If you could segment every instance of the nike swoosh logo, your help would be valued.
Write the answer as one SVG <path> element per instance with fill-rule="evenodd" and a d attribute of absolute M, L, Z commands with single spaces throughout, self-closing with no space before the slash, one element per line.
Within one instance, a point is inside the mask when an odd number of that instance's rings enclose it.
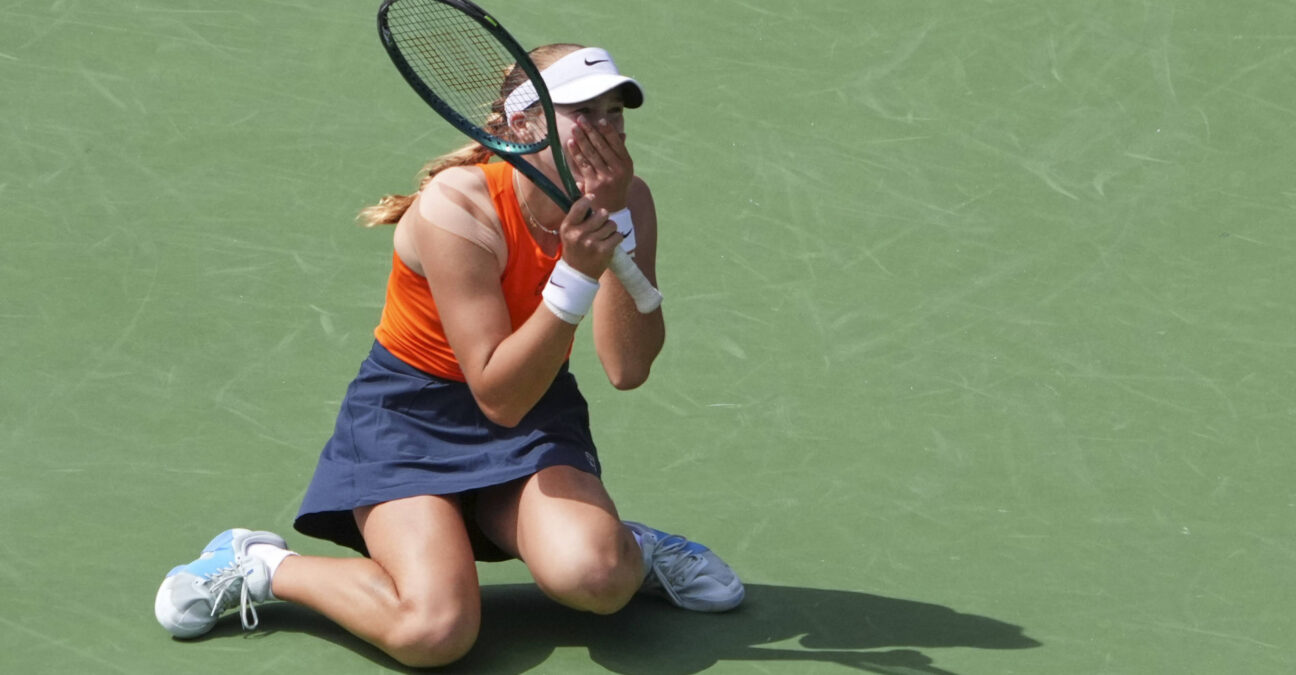
<path fill-rule="evenodd" d="M 586 58 L 584 62 L 586 66 L 593 66 L 602 63 L 608 62 L 608 60 L 593 60 L 593 61 Z"/>

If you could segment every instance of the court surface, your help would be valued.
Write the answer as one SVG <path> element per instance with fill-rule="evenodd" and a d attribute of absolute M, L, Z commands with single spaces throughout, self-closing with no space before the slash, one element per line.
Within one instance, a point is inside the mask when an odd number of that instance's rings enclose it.
<path fill-rule="evenodd" d="M 1033 674 L 1292 673 L 1296 668 L 1296 459 L 1296 4 L 1274 1 L 728 0 L 634 2 L 493 0 L 489 6 L 527 45 L 571 40 L 607 46 L 648 91 L 648 104 L 628 117 L 632 152 L 656 195 L 663 229 L 660 265 L 670 339 L 647 387 L 623 395 L 605 384 L 583 330 L 572 363 L 591 403 L 609 486 L 625 516 L 693 536 L 722 554 L 749 582 L 749 603 L 728 616 L 689 615 L 646 600 L 609 619 L 578 615 L 547 603 L 517 562 L 482 567 L 486 624 L 478 647 L 454 672 Z M 390 231 L 362 231 L 351 217 L 382 193 L 408 190 L 421 163 L 461 142 L 400 80 L 376 41 L 373 1 L 4 0 L 0 19 L 0 673 L 383 673 L 397 666 L 321 618 L 282 604 L 261 608 L 262 631 L 243 636 L 233 615 L 196 643 L 173 642 L 155 623 L 150 607 L 160 577 L 227 526 L 279 530 L 303 553 L 342 555 L 341 549 L 292 534 L 290 524 L 345 387 L 370 344 L 389 263 Z"/>

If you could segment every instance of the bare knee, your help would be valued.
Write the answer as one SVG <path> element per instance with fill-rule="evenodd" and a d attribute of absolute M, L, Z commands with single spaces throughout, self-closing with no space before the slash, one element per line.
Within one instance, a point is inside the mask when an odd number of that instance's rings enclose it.
<path fill-rule="evenodd" d="M 476 641 L 480 624 L 479 611 L 442 607 L 434 610 L 402 609 L 399 619 L 388 632 L 381 646 L 387 653 L 405 666 L 419 668 L 443 666 L 454 662 L 466 655 Z"/>
<path fill-rule="evenodd" d="M 569 551 L 561 555 L 548 557 L 541 569 L 531 568 L 540 588 L 553 599 L 569 607 L 598 614 L 611 614 L 623 608 L 632 598 L 642 583 L 642 567 L 637 549 L 632 551 L 618 545 Z"/>

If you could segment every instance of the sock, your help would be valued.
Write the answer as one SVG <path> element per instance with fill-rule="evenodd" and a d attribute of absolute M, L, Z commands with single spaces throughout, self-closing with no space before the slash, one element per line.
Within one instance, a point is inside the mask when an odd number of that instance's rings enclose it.
<path fill-rule="evenodd" d="M 249 555 L 260 560 L 266 564 L 271 583 L 275 573 L 286 557 L 300 555 L 292 551 L 268 544 L 252 544 L 247 550 Z M 269 595 L 274 598 L 272 591 Z"/>

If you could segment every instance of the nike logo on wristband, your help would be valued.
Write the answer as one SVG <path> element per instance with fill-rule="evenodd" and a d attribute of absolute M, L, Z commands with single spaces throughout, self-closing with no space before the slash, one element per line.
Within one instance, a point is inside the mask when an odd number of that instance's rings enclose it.
<path fill-rule="evenodd" d="M 566 287 L 556 281 L 552 279 L 550 279 L 548 283 L 556 287 L 561 289 L 565 289 Z"/>
<path fill-rule="evenodd" d="M 593 61 L 586 58 L 584 62 L 586 66 L 592 66 L 596 65 L 600 63 L 605 63 L 609 61 L 605 59 L 603 60 L 593 60 Z"/>

